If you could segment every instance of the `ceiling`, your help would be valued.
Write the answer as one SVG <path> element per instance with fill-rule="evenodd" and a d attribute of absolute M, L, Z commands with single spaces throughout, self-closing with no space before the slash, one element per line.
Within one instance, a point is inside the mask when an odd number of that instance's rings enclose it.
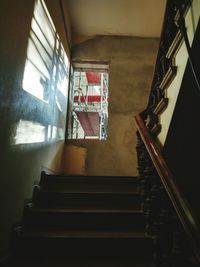
<path fill-rule="evenodd" d="M 69 10 L 73 36 L 85 36 L 89 37 L 97 35 L 112 35 L 146 37 L 159 37 L 160 35 L 166 0 L 68 0 Z"/>

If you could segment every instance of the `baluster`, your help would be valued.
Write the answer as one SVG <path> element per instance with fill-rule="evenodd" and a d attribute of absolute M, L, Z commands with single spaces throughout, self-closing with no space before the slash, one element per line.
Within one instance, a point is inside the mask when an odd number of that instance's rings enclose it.
<path fill-rule="evenodd" d="M 154 241 L 154 258 L 156 267 L 173 267 L 180 266 L 184 267 L 189 266 L 193 266 L 192 263 L 191 251 L 186 241 L 185 234 L 175 212 L 175 211 L 165 189 L 162 184 L 159 176 L 144 144 L 140 136 L 139 132 L 136 133 L 138 142 L 136 147 L 137 151 L 140 187 L 140 191 L 142 196 L 142 209 L 146 216 L 146 233 L 152 237 Z"/>

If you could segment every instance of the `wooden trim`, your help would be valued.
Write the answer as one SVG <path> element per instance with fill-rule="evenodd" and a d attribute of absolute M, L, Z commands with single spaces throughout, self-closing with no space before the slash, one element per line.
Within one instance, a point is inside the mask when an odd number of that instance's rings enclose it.
<path fill-rule="evenodd" d="M 140 114 L 135 116 L 136 126 L 155 167 L 160 177 L 162 183 L 175 209 L 178 216 L 189 239 L 197 259 L 200 264 L 200 237 L 199 226 L 197 220 L 194 215 L 190 206 L 183 194 L 177 186 L 175 178 L 169 168 L 158 146 L 151 136 Z"/>
<path fill-rule="evenodd" d="M 110 61 L 100 60 L 83 60 L 73 59 L 72 61 L 73 65 L 74 63 L 87 64 L 92 64 L 105 65 L 109 65 Z"/>
<path fill-rule="evenodd" d="M 153 112 L 154 112 L 155 115 L 159 115 L 164 112 L 165 109 L 167 108 L 169 100 L 168 98 L 164 97 L 164 99 L 163 97 L 157 105 Z"/>
<path fill-rule="evenodd" d="M 160 49 L 159 49 L 158 50 L 156 58 L 156 62 L 154 68 L 152 80 L 151 85 L 151 87 L 150 91 L 149 98 L 147 106 L 149 107 L 150 105 L 150 96 L 151 96 L 154 89 L 155 83 L 156 71 L 157 73 L 156 68 L 156 66 L 159 66 L 160 56 Z M 166 1 L 164 16 L 164 19 L 162 25 L 160 38 L 159 43 L 159 48 L 160 48 L 161 47 L 162 39 L 164 35 L 166 24 L 166 19 L 168 11 L 169 5 L 170 4 L 169 1 Z"/>
<path fill-rule="evenodd" d="M 174 57 L 178 52 L 183 42 L 183 38 L 181 33 L 179 29 L 177 33 L 174 38 L 174 39 L 167 52 L 166 57 L 169 58 Z"/>
<path fill-rule="evenodd" d="M 80 60 L 72 60 L 72 64 L 75 70 L 78 71 L 91 71 L 104 72 L 108 72 L 109 68 L 109 61 L 102 61 Z"/>
<path fill-rule="evenodd" d="M 155 124 L 153 127 L 152 127 L 150 131 L 151 131 L 152 135 L 157 136 L 161 131 L 162 127 L 160 123 Z"/>
<path fill-rule="evenodd" d="M 159 87 L 160 87 L 161 90 L 165 90 L 168 86 L 169 88 L 169 86 L 175 77 L 177 72 L 177 67 L 175 66 L 170 66 L 170 67 L 164 77 Z"/>
<path fill-rule="evenodd" d="M 169 13 L 170 6 L 172 3 L 172 1 L 171 0 L 167 0 L 166 3 L 164 17 L 162 27 L 159 44 L 159 47 L 156 59 L 156 63 L 154 68 L 154 72 L 151 84 L 150 94 L 148 95 L 151 96 L 153 91 L 154 91 L 155 84 L 157 73 L 157 67 L 160 66 L 160 60 L 161 54 L 160 49 L 165 35 L 165 31 L 167 26 L 167 20 L 170 14 Z M 168 59 L 170 54 L 170 56 L 175 55 L 172 53 L 176 53 L 180 47 L 183 41 L 183 38 L 181 33 L 179 33 L 181 31 L 178 31 L 178 33 L 169 48 L 167 52 L 167 55 L 165 55 Z M 185 8 L 184 13 L 184 15 L 185 17 L 190 7 L 192 0 L 191 0 Z M 177 9 L 177 12 L 174 18 L 175 22 L 176 26 L 177 25 L 179 17 L 179 12 Z M 150 100 L 151 98 L 149 97 L 149 99 L 147 106 L 149 107 L 151 105 Z"/>
<path fill-rule="evenodd" d="M 68 33 L 68 29 L 66 20 L 64 10 L 63 1 L 61 0 L 59 2 L 61 13 L 62 18 L 64 26 L 65 35 L 68 48 L 70 51 L 71 46 Z M 71 57 L 71 52 L 70 54 L 70 59 Z"/>
<path fill-rule="evenodd" d="M 190 0 L 188 4 L 184 10 L 183 13 L 183 15 L 185 18 L 190 7 L 193 0 Z M 178 9 L 174 18 L 174 20 L 176 24 L 177 26 L 178 24 L 178 22 L 180 18 L 180 13 Z"/>

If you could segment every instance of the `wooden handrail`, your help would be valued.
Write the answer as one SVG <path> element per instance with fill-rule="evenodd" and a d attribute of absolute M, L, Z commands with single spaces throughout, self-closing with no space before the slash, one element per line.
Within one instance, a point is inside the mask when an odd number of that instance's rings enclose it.
<path fill-rule="evenodd" d="M 176 183 L 175 177 L 170 170 L 162 154 L 160 149 L 152 137 L 142 118 L 141 113 L 135 116 L 136 125 L 142 139 L 146 148 L 157 171 L 163 185 L 173 205 L 185 231 L 189 239 L 197 259 L 200 264 L 200 237 L 199 226 L 197 220 L 194 215 L 190 206 L 183 194 Z"/>

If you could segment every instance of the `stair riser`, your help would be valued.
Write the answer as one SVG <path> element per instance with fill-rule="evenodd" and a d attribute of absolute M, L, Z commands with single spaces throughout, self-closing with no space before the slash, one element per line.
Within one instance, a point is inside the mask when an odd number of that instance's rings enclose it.
<path fill-rule="evenodd" d="M 105 208 L 114 208 L 123 209 L 130 208 L 134 209 L 135 208 L 139 209 L 140 207 L 141 200 L 141 196 L 135 194 L 131 195 L 116 195 L 108 194 L 110 195 L 103 194 L 97 195 L 99 194 L 94 194 L 90 195 L 84 194 L 52 193 L 46 192 L 42 191 L 44 192 L 40 192 L 34 196 L 33 202 L 36 207 L 58 207 L 62 208 L 66 207 L 73 208 L 81 208 L 85 207 L 98 208 L 100 207 Z"/>
<path fill-rule="evenodd" d="M 91 183 L 99 183 L 103 184 L 108 182 L 109 183 L 114 183 L 112 184 L 119 183 L 130 183 L 137 184 L 138 182 L 138 178 L 136 175 L 135 177 L 131 176 L 86 176 L 72 175 L 74 176 L 66 175 L 55 175 L 45 174 L 47 175 L 42 175 L 41 178 L 40 183 L 43 184 L 47 181 L 57 181 L 61 180 L 73 182 L 74 181 L 79 181 L 82 183 L 86 182 Z"/>
<path fill-rule="evenodd" d="M 138 191 L 138 187 L 134 185 L 126 186 L 118 184 L 120 185 L 117 185 L 109 184 L 105 185 L 91 184 L 90 185 L 86 184 L 66 183 L 59 182 L 53 183 L 55 182 L 51 182 L 41 186 L 42 191 L 43 190 L 47 190 L 52 191 L 50 190 L 73 192 L 112 192 L 137 193 Z"/>
<path fill-rule="evenodd" d="M 79 230 L 79 229 L 83 230 L 87 230 L 91 229 L 96 230 L 121 230 L 128 229 L 136 231 L 143 230 L 145 226 L 146 221 L 144 215 L 140 214 L 117 214 L 107 213 L 103 214 L 101 213 L 97 214 L 89 213 L 56 213 L 50 212 L 52 213 L 44 212 L 27 212 L 24 216 L 24 222 L 27 228 L 36 228 L 36 229 L 40 228 L 44 229 L 47 228 L 56 229 Z"/>
<path fill-rule="evenodd" d="M 40 185 L 41 189 L 46 190 L 52 190 L 50 189 L 57 190 L 65 190 L 76 191 L 78 190 L 87 192 L 88 191 L 101 191 L 110 192 L 108 191 L 115 192 L 136 192 L 138 189 L 138 180 L 136 179 L 117 179 L 111 178 L 113 179 L 99 179 L 97 178 L 93 179 L 83 178 L 79 179 L 75 178 L 71 179 L 72 178 L 55 178 L 45 177 L 40 183 Z"/>
<path fill-rule="evenodd" d="M 82 256 L 91 258 L 100 256 L 101 257 L 124 257 L 138 258 L 142 256 L 144 258 L 151 258 L 153 253 L 153 247 L 152 240 L 148 239 L 127 238 L 121 239 L 95 239 L 80 239 L 53 238 L 22 238 L 17 240 L 15 246 L 19 249 L 14 253 L 33 253 L 39 255 L 44 255 L 46 254 L 50 256 L 57 254 L 60 255 L 65 255 L 65 257 L 78 257 Z"/>
<path fill-rule="evenodd" d="M 78 176 L 72 177 L 48 175 L 42 172 L 42 178 L 39 186 L 35 186 L 32 203 L 25 206 L 22 227 L 17 226 L 13 232 L 12 245 L 13 243 L 14 251 L 17 255 L 31 255 L 39 257 L 63 256 L 66 258 L 77 258 L 81 257 L 94 258 L 98 257 L 103 258 L 107 257 L 122 258 L 152 258 L 153 252 L 153 241 L 144 234 L 146 222 L 146 217 L 140 212 L 141 202 L 142 198 L 138 190 L 138 179 L 129 177 L 82 177 Z"/>

